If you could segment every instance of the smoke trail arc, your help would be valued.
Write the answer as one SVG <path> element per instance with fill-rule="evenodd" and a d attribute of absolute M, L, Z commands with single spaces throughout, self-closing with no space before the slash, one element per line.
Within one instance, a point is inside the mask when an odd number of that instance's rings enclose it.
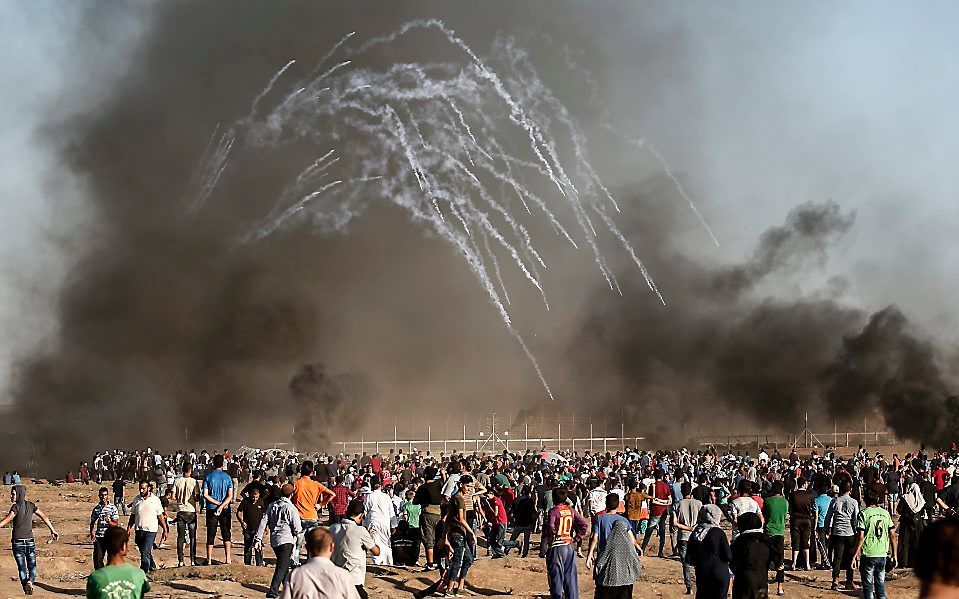
<path fill-rule="evenodd" d="M 666 302 L 648 269 L 606 211 L 609 205 L 619 214 L 620 207 L 591 164 L 583 130 L 512 42 L 494 43 L 491 57 L 482 58 L 439 19 L 410 21 L 392 33 L 351 47 L 352 32 L 343 37 L 302 77 L 292 80 L 296 59 L 289 60 L 269 80 L 243 119 L 215 131 L 193 178 L 185 206 L 196 213 L 213 198 L 219 182 L 228 175 L 231 153 L 268 150 L 303 141 L 324 149 L 279 193 L 272 211 L 237 234 L 237 244 L 254 243 L 289 225 L 307 223 L 321 233 L 340 230 L 364 211 L 370 196 L 384 198 L 406 211 L 409 217 L 446 241 L 459 253 L 529 360 L 548 397 L 553 395 L 539 364 L 512 320 L 509 292 L 496 251 L 501 251 L 541 297 L 548 311 L 550 298 L 540 272 L 548 267 L 530 231 L 516 214 L 545 218 L 553 231 L 578 249 L 585 243 L 610 290 L 621 295 L 621 287 L 600 248 L 600 234 L 608 234 L 637 266 L 649 289 L 664 306 Z M 396 62 L 378 69 L 363 59 L 374 48 L 388 45 L 415 31 L 436 31 L 464 60 L 432 63 Z M 338 150 L 336 140 L 351 139 L 348 153 Z M 570 160 L 560 158 L 559 146 L 573 148 Z M 562 214 L 572 214 L 574 224 L 564 224 Z M 597 231 L 594 218 L 606 229 Z M 553 192 L 536 192 L 544 185 Z M 497 71 L 491 64 L 507 65 Z M 499 193 L 498 186 L 513 193 Z"/>

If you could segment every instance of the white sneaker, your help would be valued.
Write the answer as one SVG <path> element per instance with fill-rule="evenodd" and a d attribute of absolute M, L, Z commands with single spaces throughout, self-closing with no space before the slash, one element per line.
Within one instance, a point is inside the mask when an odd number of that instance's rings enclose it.
<path fill-rule="evenodd" d="M 183 561 L 179 561 L 177 567 L 183 568 L 185 565 Z"/>

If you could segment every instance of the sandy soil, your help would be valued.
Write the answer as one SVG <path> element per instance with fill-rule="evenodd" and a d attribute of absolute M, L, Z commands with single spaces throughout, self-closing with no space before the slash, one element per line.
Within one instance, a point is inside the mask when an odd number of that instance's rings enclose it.
<path fill-rule="evenodd" d="M 87 537 L 89 513 L 95 502 L 96 487 L 79 484 L 56 486 L 27 481 L 29 498 L 50 516 L 61 535 L 60 541 L 53 544 L 45 527 L 36 529 L 38 561 L 38 595 L 83 595 L 85 579 L 92 567 L 92 546 Z M 155 550 L 154 555 L 161 568 L 154 577 L 152 596 L 262 597 L 272 573 L 272 567 L 242 566 L 242 544 L 234 545 L 234 564 L 195 568 L 176 568 L 176 548 L 171 544 L 167 548 Z M 510 557 L 502 560 L 479 559 L 470 574 L 469 587 L 478 595 L 548 596 L 544 561 L 535 558 Z M 676 559 L 643 558 L 645 577 L 634 588 L 635 597 L 681 597 L 684 592 L 680 564 Z M 395 569 L 376 569 L 371 566 L 367 586 L 373 597 L 409 598 L 412 592 L 425 588 L 435 580 L 435 574 Z M 831 592 L 829 588 L 829 577 L 827 572 L 790 573 L 787 583 L 787 597 L 827 597 L 856 596 L 860 594 Z M 8 550 L 0 560 L 0 597 L 22 596 L 13 555 Z M 917 597 L 917 583 L 910 573 L 897 571 L 901 576 L 887 584 L 890 598 Z M 593 585 L 583 563 L 580 559 L 580 590 L 584 597 L 592 597 Z M 130 563 L 139 563 L 136 549 L 131 546 Z M 218 546 L 214 554 L 217 559 L 222 558 L 222 547 Z M 242 540 L 237 523 L 232 536 Z M 202 518 L 198 538 L 205 539 Z M 131 496 L 136 491 L 128 484 L 127 496 Z M 654 537 L 650 549 L 657 545 Z"/>

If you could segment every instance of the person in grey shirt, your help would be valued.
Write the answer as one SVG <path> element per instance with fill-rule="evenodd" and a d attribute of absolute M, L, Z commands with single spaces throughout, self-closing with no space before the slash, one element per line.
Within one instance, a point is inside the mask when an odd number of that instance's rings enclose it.
<path fill-rule="evenodd" d="M 380 555 L 380 550 L 367 529 L 360 524 L 364 514 L 364 503 L 362 499 L 355 499 L 350 502 L 344 519 L 329 528 L 333 538 L 334 548 L 331 561 L 348 572 L 361 599 L 368 599 L 368 595 L 364 588 L 366 571 L 367 551 L 376 556 Z"/>
<path fill-rule="evenodd" d="M 850 497 L 851 485 L 850 480 L 842 480 L 839 487 L 840 495 L 832 500 L 826 514 L 825 527 L 831 533 L 830 544 L 833 555 L 833 571 L 832 590 L 838 590 L 840 569 L 845 569 L 847 589 L 853 590 L 857 588 L 853 580 L 854 572 L 852 567 L 856 540 L 854 527 L 859 514 L 860 508 L 858 501 Z"/>
<path fill-rule="evenodd" d="M 687 481 L 681 484 L 681 491 L 683 499 L 674 504 L 673 510 L 674 514 L 674 523 L 677 529 L 678 551 L 682 565 L 684 582 L 687 590 L 687 595 L 692 593 L 692 578 L 691 567 L 686 561 L 686 553 L 690 536 L 697 523 L 699 513 L 703 506 L 702 502 L 692 498 L 692 484 Z"/>
<path fill-rule="evenodd" d="M 292 571 L 282 593 L 282 599 L 360 599 L 350 574 L 346 570 L 335 565 L 331 560 L 334 542 L 330 531 L 323 527 L 316 527 L 307 532 L 305 541 L 307 550 L 310 557 L 305 564 Z"/>
<path fill-rule="evenodd" d="M 301 520 L 298 511 L 290 499 L 295 489 L 292 484 L 288 483 L 281 486 L 281 497 L 269 505 L 254 538 L 254 545 L 257 550 L 262 550 L 262 541 L 266 528 L 269 527 L 271 546 L 276 556 L 276 566 L 266 598 L 271 599 L 278 597 L 280 586 L 291 567 L 293 550 L 296 540 L 302 529 Z"/>

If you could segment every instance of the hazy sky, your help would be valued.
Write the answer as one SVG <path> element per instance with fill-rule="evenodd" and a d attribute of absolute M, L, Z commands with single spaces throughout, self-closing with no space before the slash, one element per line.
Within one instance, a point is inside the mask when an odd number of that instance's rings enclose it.
<path fill-rule="evenodd" d="M 953 297 L 959 288 L 954 272 L 959 259 L 955 235 L 959 219 L 956 159 L 959 137 L 956 99 L 959 95 L 959 43 L 954 34 L 959 5 L 949 2 L 913 4 L 888 2 L 776 4 L 759 2 L 715 3 L 581 3 L 584 30 L 596 32 L 589 64 L 599 64 L 600 96 L 610 109 L 609 121 L 656 144 L 681 175 L 724 246 L 717 252 L 704 236 L 690 241 L 697 252 L 731 260 L 750 248 L 758 235 L 799 203 L 830 198 L 858 213 L 855 231 L 836 253 L 830 273 L 849 277 L 853 296 L 870 308 L 895 302 L 942 335 L 954 337 Z M 96 3 L 0 0 L 0 74 L 4 83 L 0 107 L 0 217 L 8 226 L 0 241 L 0 319 L 4 334 L 0 350 L 0 368 L 27 344 L 35 343 L 54 326 L 48 316 L 58 277 L 61 251 L 50 235 L 64 222 L 73 222 L 82 184 L 59 169 L 56 153 L 35 134 L 54 110 L 59 118 L 90 107 L 124 70 L 138 33 L 148 27 L 146 1 L 120 11 L 102 6 L 98 14 L 80 10 Z M 620 165 L 608 165 L 612 180 L 627 170 L 628 154 Z M 90 40 L 91 18 L 101 19 L 98 35 Z"/>

